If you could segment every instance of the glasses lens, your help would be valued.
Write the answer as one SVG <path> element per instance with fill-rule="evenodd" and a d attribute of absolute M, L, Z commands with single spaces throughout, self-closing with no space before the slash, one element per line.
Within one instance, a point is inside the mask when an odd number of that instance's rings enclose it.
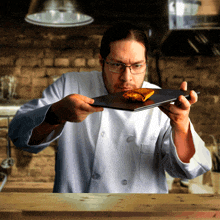
<path fill-rule="evenodd" d="M 109 63 L 109 70 L 116 73 L 120 73 L 124 72 L 126 67 L 130 67 L 129 68 L 132 74 L 139 74 L 144 72 L 146 67 L 146 65 L 144 64 L 136 64 L 129 66 L 124 65 L 126 64 L 120 63 L 113 63 L 107 62 L 108 65 Z"/>
<path fill-rule="evenodd" d="M 124 68 L 123 64 L 117 63 L 108 63 L 109 65 L 109 70 L 116 73 L 120 73 L 123 72 Z"/>
<path fill-rule="evenodd" d="M 145 71 L 146 65 L 144 64 L 133 64 L 135 65 L 131 65 L 131 72 L 132 74 L 136 74 L 143 73 Z"/>

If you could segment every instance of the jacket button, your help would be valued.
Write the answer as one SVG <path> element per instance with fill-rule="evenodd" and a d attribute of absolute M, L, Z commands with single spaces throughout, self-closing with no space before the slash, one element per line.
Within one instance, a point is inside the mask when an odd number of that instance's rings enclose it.
<path fill-rule="evenodd" d="M 100 179 L 101 176 L 97 173 L 94 173 L 92 176 L 93 179 Z"/>
<path fill-rule="evenodd" d="M 134 136 L 130 136 L 127 138 L 127 142 L 132 142 L 136 139 L 135 138 Z"/>
<path fill-rule="evenodd" d="M 122 185 L 127 185 L 127 180 L 125 179 L 121 181 Z"/>
<path fill-rule="evenodd" d="M 103 137 L 105 136 L 105 132 L 103 131 L 101 134 L 102 138 Z"/>

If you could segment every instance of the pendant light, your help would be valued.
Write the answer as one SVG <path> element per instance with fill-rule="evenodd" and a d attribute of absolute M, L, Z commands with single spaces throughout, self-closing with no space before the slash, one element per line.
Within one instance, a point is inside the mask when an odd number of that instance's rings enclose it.
<path fill-rule="evenodd" d="M 25 17 L 25 21 L 32 24 L 37 25 L 51 27 L 73 27 L 85 25 L 92 23 L 94 20 L 93 18 L 87 15 L 81 13 L 76 10 L 76 2 L 73 0 L 31 0 L 31 3 L 29 8 L 28 13 Z"/>

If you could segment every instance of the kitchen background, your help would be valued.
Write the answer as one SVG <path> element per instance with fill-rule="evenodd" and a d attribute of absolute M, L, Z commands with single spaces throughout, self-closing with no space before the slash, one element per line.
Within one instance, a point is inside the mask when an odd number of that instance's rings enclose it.
<path fill-rule="evenodd" d="M 7 158 L 7 151 L 8 141 L 7 136 L 8 130 L 8 115 L 12 113 L 6 109 L 10 106 L 17 106 L 30 100 L 41 97 L 42 91 L 58 77 L 67 72 L 76 71 L 80 72 L 84 71 L 101 70 L 98 59 L 100 42 L 104 31 L 111 25 L 108 21 L 98 22 L 85 26 L 70 28 L 49 28 L 32 25 L 25 22 L 23 17 L 17 15 L 15 7 L 11 8 L 7 2 L 8 13 L 13 12 L 7 19 L 2 12 L 0 31 L 0 70 L 1 86 L 6 80 L 6 85 L 11 85 L 11 96 L 13 92 L 13 98 L 9 100 L 9 95 L 7 91 L 0 91 L 0 162 Z M 212 172 L 206 175 L 206 178 L 201 177 L 194 181 L 200 189 L 197 193 L 209 192 L 218 179 L 219 169 L 218 152 L 220 145 L 220 73 L 220 56 L 207 54 L 183 53 L 176 51 L 171 52 L 176 48 L 166 46 L 166 50 L 170 50 L 168 55 L 163 55 L 155 49 L 149 56 L 149 64 L 146 79 L 153 83 L 160 85 L 164 88 L 179 89 L 180 84 L 185 79 L 188 83 L 188 89 L 193 89 L 200 92 L 199 101 L 192 106 L 190 114 L 191 121 L 193 122 L 195 129 L 205 142 L 207 147 L 213 155 L 213 167 Z M 40 191 L 51 191 L 53 186 L 54 176 L 54 167 L 56 147 L 56 142 L 37 155 L 21 151 L 10 142 L 11 150 L 11 156 L 15 163 L 9 168 L 4 168 L 0 167 L 0 172 L 7 174 L 7 182 L 3 191 L 30 190 L 34 191 L 34 188 Z M 149 32 L 149 26 L 146 25 L 146 32 Z M 0 175 L 0 182 L 5 177 Z M 118 16 L 114 21 L 121 20 Z M 140 23 L 146 23 L 143 18 Z M 180 39 L 177 39 L 181 45 Z M 10 121 L 13 116 L 9 117 Z"/>

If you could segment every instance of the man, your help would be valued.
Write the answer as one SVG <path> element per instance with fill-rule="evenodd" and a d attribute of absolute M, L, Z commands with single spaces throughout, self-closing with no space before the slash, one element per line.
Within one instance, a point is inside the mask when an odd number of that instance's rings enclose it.
<path fill-rule="evenodd" d="M 144 31 L 130 24 L 124 23 L 110 28 L 103 36 L 100 52 L 100 63 L 102 67 L 102 73 L 95 71 L 88 73 L 68 73 L 63 76 L 45 90 L 41 99 L 31 101 L 20 108 L 10 125 L 9 136 L 17 147 L 30 152 L 37 153 L 47 147 L 49 143 L 59 138 L 55 170 L 56 170 L 54 192 L 97 193 L 167 193 L 168 191 L 165 175 L 165 170 L 173 177 L 190 179 L 202 174 L 211 169 L 211 157 L 203 142 L 196 133 L 189 119 L 190 105 L 197 101 L 197 96 L 194 90 L 190 92 L 191 101 L 180 95 L 176 104 L 170 104 L 162 108 L 155 108 L 138 112 L 131 112 L 90 106 L 94 102 L 93 97 L 129 90 L 142 87 L 157 88 L 157 86 L 144 81 L 146 70 L 148 42 Z M 183 81 L 180 89 L 187 90 L 187 84 Z"/>

